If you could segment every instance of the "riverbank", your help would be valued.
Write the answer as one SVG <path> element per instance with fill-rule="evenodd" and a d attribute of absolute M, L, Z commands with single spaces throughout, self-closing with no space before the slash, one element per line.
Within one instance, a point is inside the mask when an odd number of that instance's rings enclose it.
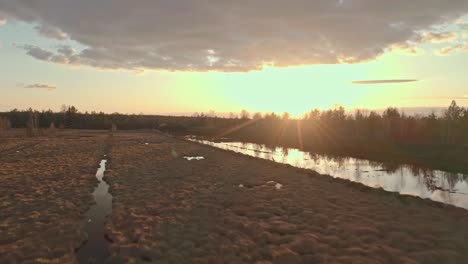
<path fill-rule="evenodd" d="M 114 197 L 113 213 L 106 227 L 111 244 L 111 263 L 134 262 L 189 263 L 431 263 L 467 263 L 468 211 L 422 199 L 394 194 L 298 169 L 264 160 L 257 159 L 161 135 L 144 133 L 116 133 L 110 155 L 111 163 L 106 178 L 111 187 L 110 191 Z M 205 159 L 187 161 L 184 157 L 201 156 Z M 276 183 L 282 184 L 278 190 Z"/>
<path fill-rule="evenodd" d="M 297 139 L 288 139 L 276 140 L 266 137 L 260 137 L 244 135 L 239 136 L 234 133 L 227 138 L 220 139 L 215 137 L 214 141 L 236 141 L 257 144 L 261 144 L 273 148 L 279 147 L 288 148 L 293 148 L 317 154 L 365 159 L 390 164 L 407 164 L 450 172 L 457 173 L 468 173 L 468 146 L 438 146 L 391 144 L 385 141 L 368 143 L 370 142 L 347 142 L 343 139 L 340 144 L 321 144 L 320 142 L 310 143 L 307 140 L 300 145 Z M 208 135 L 200 135 L 199 138 L 210 140 L 214 138 Z"/>
<path fill-rule="evenodd" d="M 234 142 L 214 142 L 187 138 L 191 141 L 242 154 L 283 164 L 288 164 L 297 168 L 312 170 L 321 174 L 356 182 L 372 188 L 381 188 L 386 191 L 398 193 L 404 195 L 409 195 L 440 202 L 468 209 L 468 174 L 453 173 L 428 169 L 427 167 L 419 167 L 414 165 L 400 164 L 388 164 L 369 160 L 346 157 L 315 154 L 301 151 L 297 149 L 281 148 L 269 148 L 263 145 L 250 143 Z"/>

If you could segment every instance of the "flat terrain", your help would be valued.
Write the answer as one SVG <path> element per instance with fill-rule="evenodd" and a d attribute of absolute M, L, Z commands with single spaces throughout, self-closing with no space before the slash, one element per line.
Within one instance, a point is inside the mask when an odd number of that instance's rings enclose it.
<path fill-rule="evenodd" d="M 110 191 L 113 196 L 113 211 L 106 224 L 111 254 L 109 263 L 376 263 L 468 263 L 468 211 L 417 198 L 397 195 L 264 160 L 260 160 L 150 132 L 117 132 L 112 138 L 105 132 L 70 131 L 51 136 L 32 138 L 9 135 L 0 136 L 0 263 L 30 262 L 35 263 L 74 263 L 74 250 L 87 238 L 82 230 L 85 212 L 92 202 L 91 193 L 96 183 L 94 175 L 99 162 L 105 153 L 109 159 L 105 179 L 110 185 Z M 204 156 L 203 160 L 185 160 L 183 156 Z M 283 188 L 275 189 L 275 183 L 280 183 Z"/>
<path fill-rule="evenodd" d="M 101 132 L 61 132 L 53 136 L 46 136 L 27 138 L 24 130 L 17 130 L 6 133 L 0 131 L 0 263 L 71 263 L 75 260 L 74 251 L 87 237 L 82 230 L 84 214 L 93 201 L 91 193 L 97 180 L 93 177 L 104 152 L 107 135 Z"/>
<path fill-rule="evenodd" d="M 154 134 L 122 134 L 115 137 L 112 145 L 110 171 L 106 174 L 114 197 L 114 209 L 111 220 L 107 226 L 109 235 L 112 240 L 112 262 L 205 263 L 468 263 L 468 211 L 411 197 L 405 197 L 322 176 L 281 165 Z M 204 160 L 185 161 L 184 156 L 204 156 Z M 284 186 L 278 190 L 269 181 L 276 181 Z"/>

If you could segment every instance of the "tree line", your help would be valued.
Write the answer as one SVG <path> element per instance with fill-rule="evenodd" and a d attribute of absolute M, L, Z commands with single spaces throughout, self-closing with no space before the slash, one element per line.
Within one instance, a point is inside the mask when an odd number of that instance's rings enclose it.
<path fill-rule="evenodd" d="M 300 119 L 292 119 L 288 113 L 281 115 L 273 113 L 263 115 L 259 113 L 252 115 L 244 109 L 238 116 L 233 114 L 225 118 L 219 117 L 212 111 L 207 114 L 196 114 L 184 117 L 151 115 L 106 114 L 102 112 L 80 112 L 75 106 L 63 106 L 60 112 L 47 111 L 23 110 L 14 109 L 8 112 L 0 113 L 0 127 L 26 128 L 32 124 L 38 128 L 47 128 L 51 126 L 61 128 L 84 129 L 110 129 L 113 124 L 119 129 L 157 129 L 171 133 L 181 135 L 191 134 L 213 138 L 229 138 L 276 145 L 296 146 L 303 148 L 340 148 L 362 144 L 368 144 L 369 142 L 414 145 L 463 145 L 468 143 L 468 108 L 459 107 L 454 100 L 441 117 L 434 114 L 414 116 L 406 115 L 395 108 L 388 108 L 381 114 L 374 111 L 367 112 L 358 110 L 352 114 L 346 113 L 343 107 L 322 111 L 315 109 L 306 114 Z"/>

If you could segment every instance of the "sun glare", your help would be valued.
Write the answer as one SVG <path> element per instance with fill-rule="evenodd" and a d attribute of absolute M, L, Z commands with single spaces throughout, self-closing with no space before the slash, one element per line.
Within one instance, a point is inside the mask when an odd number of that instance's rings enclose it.
<path fill-rule="evenodd" d="M 280 68 L 267 66 L 260 71 L 244 73 L 212 73 L 217 82 L 210 84 L 222 90 L 222 94 L 231 101 L 232 105 L 237 105 L 252 112 L 274 112 L 279 113 L 288 112 L 294 117 L 299 117 L 314 108 L 323 109 L 328 109 L 338 104 L 350 109 L 368 107 L 384 107 L 397 91 L 404 91 L 404 84 L 399 84 L 398 87 L 386 84 L 366 86 L 352 84 L 353 80 L 359 79 L 380 78 L 384 76 L 401 76 L 397 67 L 391 67 L 396 58 L 390 54 L 376 61 L 364 64 L 320 65 Z"/>

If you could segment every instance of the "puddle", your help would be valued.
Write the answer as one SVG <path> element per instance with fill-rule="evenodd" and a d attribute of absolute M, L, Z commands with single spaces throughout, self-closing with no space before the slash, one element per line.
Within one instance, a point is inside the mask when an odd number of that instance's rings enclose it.
<path fill-rule="evenodd" d="M 403 164 L 394 164 L 375 162 L 368 160 L 349 157 L 321 155 L 302 151 L 297 149 L 276 147 L 270 148 L 260 144 L 237 142 L 214 142 L 203 140 L 198 140 L 190 138 L 189 140 L 219 148 L 232 151 L 250 156 L 273 161 L 279 163 L 288 164 L 300 168 L 313 170 L 321 174 L 330 175 L 335 178 L 340 178 L 359 183 L 375 188 L 381 188 L 387 191 L 429 199 L 463 208 L 468 209 L 468 174 L 457 173 L 453 173 Z"/>
<path fill-rule="evenodd" d="M 96 204 L 91 207 L 86 214 L 86 218 L 87 220 L 84 229 L 88 236 L 88 239 L 82 247 L 78 249 L 76 256 L 79 263 L 104 263 L 109 255 L 108 242 L 105 237 L 104 225 L 105 219 L 112 211 L 112 195 L 108 192 L 109 186 L 103 179 L 104 173 L 106 169 L 106 164 L 107 160 L 102 160 L 96 174 L 96 178 L 100 181 L 98 185 L 93 192 L 93 196 Z"/>
<path fill-rule="evenodd" d="M 182 157 L 185 159 L 189 161 L 194 160 L 201 160 L 206 159 L 202 156 L 198 156 L 190 157 L 185 156 L 187 157 Z"/>

